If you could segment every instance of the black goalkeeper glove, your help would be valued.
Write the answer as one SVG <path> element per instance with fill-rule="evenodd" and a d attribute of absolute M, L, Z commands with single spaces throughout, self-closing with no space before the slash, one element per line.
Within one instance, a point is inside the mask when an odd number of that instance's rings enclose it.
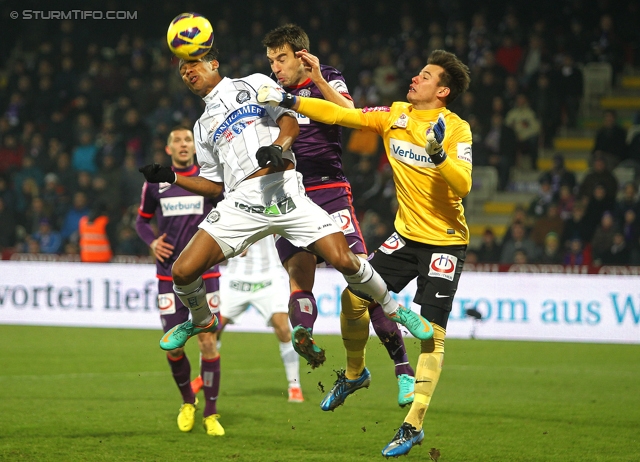
<path fill-rule="evenodd" d="M 161 166 L 160 164 L 154 163 L 155 164 L 150 164 L 143 167 L 139 168 L 139 172 L 143 173 L 145 178 L 148 183 L 159 183 L 164 182 L 174 184 L 177 178 L 175 172 L 169 167 Z"/>
<path fill-rule="evenodd" d="M 256 158 L 260 167 L 267 167 L 269 163 L 274 167 L 279 168 L 284 166 L 284 162 L 282 156 L 283 150 L 281 146 L 273 144 L 269 146 L 264 146 L 260 147 L 256 153 Z"/>

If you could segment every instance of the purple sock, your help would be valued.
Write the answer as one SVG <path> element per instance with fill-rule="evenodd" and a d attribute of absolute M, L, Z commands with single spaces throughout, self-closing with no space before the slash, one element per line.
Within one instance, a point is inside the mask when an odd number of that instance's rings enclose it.
<path fill-rule="evenodd" d="M 175 381 L 179 389 L 183 399 L 183 402 L 193 404 L 195 401 L 195 396 L 192 391 L 190 381 L 191 372 L 190 363 L 186 355 L 184 354 L 177 359 L 167 355 L 168 361 Z"/>
<path fill-rule="evenodd" d="M 289 318 L 293 327 L 300 325 L 306 328 L 313 328 L 316 319 L 318 315 L 316 301 L 312 292 L 299 290 L 292 293 L 289 302 Z"/>
<path fill-rule="evenodd" d="M 394 362 L 395 366 L 395 372 L 396 376 L 403 374 L 414 376 L 414 371 L 410 365 L 402 335 L 396 323 L 385 316 L 381 306 L 377 303 L 369 306 L 370 319 L 376 333 L 387 350 L 390 357 Z"/>
<path fill-rule="evenodd" d="M 203 390 L 206 402 L 203 414 L 203 418 L 213 414 L 217 414 L 217 401 L 219 393 L 220 379 L 220 357 L 219 355 L 214 359 L 201 359 L 201 376 L 203 380 Z"/>

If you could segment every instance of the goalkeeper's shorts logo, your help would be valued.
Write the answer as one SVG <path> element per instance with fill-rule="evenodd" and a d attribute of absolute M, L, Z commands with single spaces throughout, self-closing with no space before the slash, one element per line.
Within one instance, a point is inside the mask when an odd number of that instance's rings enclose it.
<path fill-rule="evenodd" d="M 441 278 L 453 281 L 454 276 L 457 263 L 457 257 L 448 254 L 440 253 L 432 253 L 428 276 Z"/>
<path fill-rule="evenodd" d="M 391 254 L 405 246 L 406 244 L 402 237 L 395 232 L 380 246 L 379 250 L 386 254 Z"/>

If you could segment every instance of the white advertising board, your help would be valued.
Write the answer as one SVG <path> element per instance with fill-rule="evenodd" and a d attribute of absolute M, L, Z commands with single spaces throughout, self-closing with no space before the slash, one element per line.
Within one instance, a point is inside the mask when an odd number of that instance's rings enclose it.
<path fill-rule="evenodd" d="M 447 328 L 448 337 L 467 338 L 473 333 L 476 338 L 499 339 L 629 343 L 640 343 L 640 276 L 622 276 L 467 272 L 462 275 Z M 54 262 L 23 262 L 1 261 L 0 266 L 0 324 L 15 324 L 160 329 L 159 315 L 156 304 L 157 294 L 156 266 L 145 264 L 93 264 Z M 346 284 L 340 274 L 331 269 L 318 268 L 314 290 L 318 306 L 318 317 L 314 332 L 322 334 L 339 334 L 340 293 Z M 250 308 L 236 324 L 228 327 L 230 331 L 263 332 L 271 331 L 255 309 Z M 411 301 L 416 288 L 415 281 L 395 297 L 402 303 L 418 309 Z M 467 309 L 476 309 L 484 318 L 477 322 L 465 314 Z M 224 299 L 220 307 L 224 314 Z"/>

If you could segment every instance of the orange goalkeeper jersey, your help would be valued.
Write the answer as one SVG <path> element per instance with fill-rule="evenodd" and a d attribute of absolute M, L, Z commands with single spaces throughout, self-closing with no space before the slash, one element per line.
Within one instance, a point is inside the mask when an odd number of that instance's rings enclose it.
<path fill-rule="evenodd" d="M 399 208 L 395 220 L 395 227 L 399 234 L 411 240 L 427 244 L 443 246 L 469 244 L 469 232 L 464 215 L 462 200 L 471 190 L 472 153 L 471 149 L 472 139 L 469 124 L 445 108 L 429 110 L 415 110 L 410 103 L 396 102 L 390 107 L 381 107 L 358 109 L 346 109 L 319 99 L 301 97 L 298 112 L 320 122 L 373 131 L 379 134 L 383 139 L 386 153 L 393 171 Z M 436 122 L 440 112 L 444 115 L 446 126 L 445 137 L 442 144 L 448 158 L 437 167 L 432 163 L 425 150 L 427 129 L 430 122 Z"/>

